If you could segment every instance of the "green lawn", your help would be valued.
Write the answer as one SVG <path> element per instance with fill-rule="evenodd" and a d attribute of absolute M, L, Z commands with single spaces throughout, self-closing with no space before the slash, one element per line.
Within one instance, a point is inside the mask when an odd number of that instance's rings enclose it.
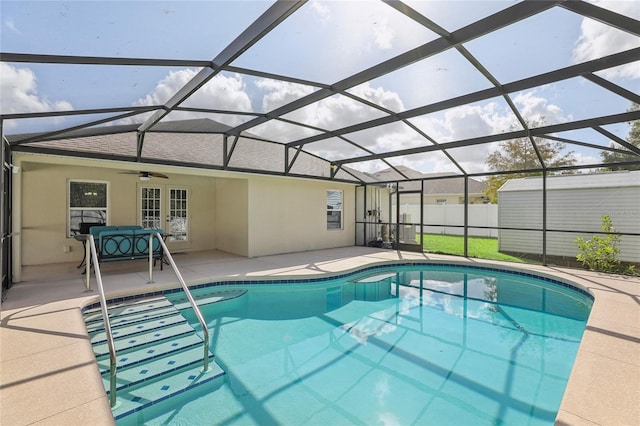
<path fill-rule="evenodd" d="M 526 260 L 513 256 L 503 254 L 498 251 L 498 239 L 486 237 L 468 237 L 468 256 L 471 257 L 524 263 Z M 424 234 L 424 251 L 429 252 L 464 256 L 464 240 L 463 236 L 457 236 L 434 234 Z"/>

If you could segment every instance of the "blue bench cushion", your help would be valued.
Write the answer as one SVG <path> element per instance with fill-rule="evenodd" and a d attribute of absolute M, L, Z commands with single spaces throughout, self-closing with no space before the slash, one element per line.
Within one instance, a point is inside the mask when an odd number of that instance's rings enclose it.
<path fill-rule="evenodd" d="M 140 225 L 120 225 L 122 226 L 117 226 L 117 229 L 120 230 L 143 230 L 143 227 Z"/>
<path fill-rule="evenodd" d="M 94 236 L 94 239 L 98 240 L 100 232 L 108 231 L 112 231 L 117 230 L 117 226 L 112 226 L 102 225 L 100 226 L 93 226 L 89 228 L 89 233 Z"/>

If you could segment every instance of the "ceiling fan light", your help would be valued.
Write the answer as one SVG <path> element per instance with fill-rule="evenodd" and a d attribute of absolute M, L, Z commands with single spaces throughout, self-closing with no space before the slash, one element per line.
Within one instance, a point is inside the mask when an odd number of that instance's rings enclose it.
<path fill-rule="evenodd" d="M 143 175 L 139 176 L 139 178 L 141 181 L 149 181 L 151 178 L 147 175 Z"/>

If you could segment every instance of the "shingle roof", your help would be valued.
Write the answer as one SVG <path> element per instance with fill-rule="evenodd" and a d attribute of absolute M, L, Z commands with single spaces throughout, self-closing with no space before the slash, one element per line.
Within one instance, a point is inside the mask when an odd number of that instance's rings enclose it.
<path fill-rule="evenodd" d="M 424 195 L 445 194 L 464 194 L 464 177 L 451 173 L 435 173 L 425 174 L 404 166 L 397 166 L 397 171 L 393 169 L 386 169 L 371 175 L 379 181 L 405 180 L 398 172 L 402 173 L 410 179 L 426 179 L 424 186 Z M 469 177 L 468 184 L 468 190 L 470 194 L 483 194 L 488 186 L 484 183 Z M 418 181 L 410 181 L 408 182 L 402 182 L 400 185 L 403 191 L 419 191 L 421 183 Z M 441 179 L 432 179 L 434 178 L 443 178 Z"/>

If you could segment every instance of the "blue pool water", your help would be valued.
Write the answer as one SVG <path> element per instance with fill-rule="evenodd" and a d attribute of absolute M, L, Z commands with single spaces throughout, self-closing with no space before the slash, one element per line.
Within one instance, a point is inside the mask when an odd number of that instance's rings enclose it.
<path fill-rule="evenodd" d="M 204 386 L 185 393 L 182 398 L 155 406 L 118 421 L 122 424 L 259 425 L 553 425 L 593 301 L 586 293 L 552 282 L 495 270 L 452 266 L 414 265 L 373 269 L 322 282 L 224 286 L 219 289 L 248 289 L 244 295 L 228 302 L 202 307 L 210 332 L 212 353 L 227 375 L 223 385 L 212 390 Z M 198 326 L 192 311 L 183 312 L 197 330 Z M 212 288 L 194 290 L 195 298 Z"/>

